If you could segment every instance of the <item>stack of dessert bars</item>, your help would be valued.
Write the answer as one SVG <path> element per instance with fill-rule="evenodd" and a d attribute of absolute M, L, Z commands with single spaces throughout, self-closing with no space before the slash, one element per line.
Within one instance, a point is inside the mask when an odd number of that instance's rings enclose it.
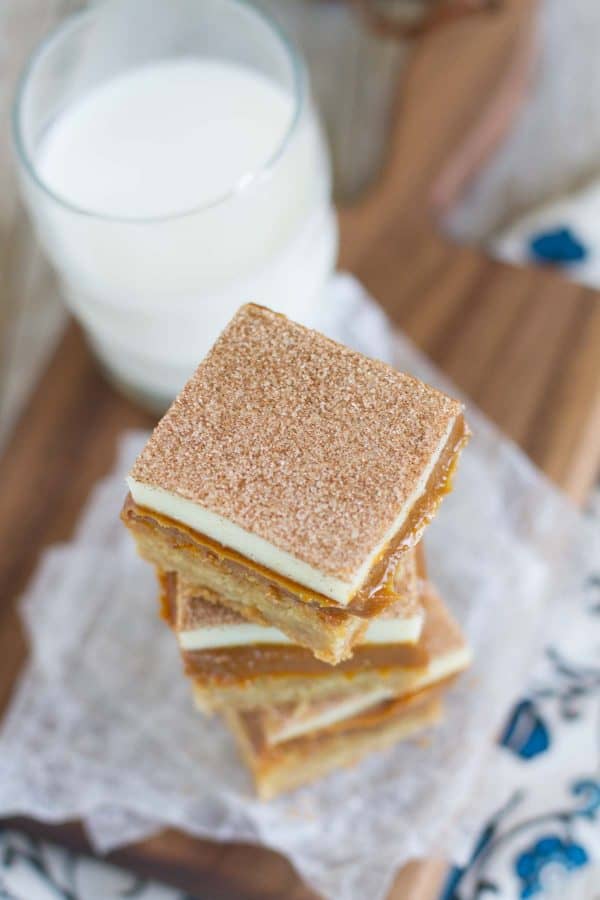
<path fill-rule="evenodd" d="M 469 436 L 460 403 L 379 361 L 374 361 L 260 306 L 242 306 L 154 431 L 131 471 L 122 517 L 135 538 L 140 554 L 157 569 L 163 616 L 174 631 L 197 706 L 204 714 L 221 713 L 234 735 L 263 799 L 292 789 L 408 737 L 438 721 L 444 692 L 469 661 L 469 651 L 459 628 L 427 579 L 421 536 L 449 489 L 458 457 Z"/>

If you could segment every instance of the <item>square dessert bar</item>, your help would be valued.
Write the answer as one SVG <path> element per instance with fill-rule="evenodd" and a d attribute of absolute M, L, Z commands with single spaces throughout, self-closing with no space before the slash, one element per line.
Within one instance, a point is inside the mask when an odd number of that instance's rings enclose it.
<path fill-rule="evenodd" d="M 398 742 L 410 738 L 439 721 L 442 714 L 441 696 L 445 686 L 440 685 L 425 689 L 419 693 L 378 705 L 377 709 L 311 733 L 275 741 L 269 731 L 268 720 L 261 710 L 252 711 L 226 710 L 225 718 L 237 742 L 241 756 L 252 773 L 259 797 L 267 801 L 281 793 L 293 790 L 325 776 L 339 768 L 354 765 L 371 752 L 385 750 Z"/>
<path fill-rule="evenodd" d="M 370 359 L 266 309 L 249 304 L 241 308 L 154 431 L 128 478 L 130 494 L 122 517 L 136 535 L 143 555 L 164 570 L 181 572 L 188 581 L 222 593 L 224 603 L 244 604 L 246 617 L 274 624 L 295 641 L 310 645 L 315 631 L 306 637 L 299 613 L 300 604 L 370 618 L 399 600 L 393 580 L 402 556 L 416 544 L 448 489 L 457 458 L 468 437 L 461 404 L 416 379 Z M 342 657 L 338 648 L 321 652 L 333 663 Z"/>
<path fill-rule="evenodd" d="M 266 657 L 271 656 L 275 671 L 282 675 L 282 666 L 291 665 L 290 675 L 296 670 L 292 660 L 302 660 L 300 671 L 332 671 L 332 665 L 315 657 L 314 644 L 310 650 L 300 645 L 275 626 L 251 621 L 243 616 L 244 606 L 239 612 L 224 603 L 221 595 L 205 588 L 197 588 L 175 573 L 160 576 L 163 587 L 163 612 L 176 631 L 187 673 L 191 674 L 195 664 L 212 676 L 217 684 L 223 681 L 223 667 L 238 668 L 245 661 L 244 667 L 239 676 L 244 688 L 250 688 L 248 677 L 269 671 Z M 398 602 L 398 614 L 392 606 L 375 619 L 367 620 L 325 609 L 310 610 L 313 620 L 321 622 L 321 629 L 331 646 L 334 632 L 356 653 L 357 645 L 367 641 L 380 647 L 400 643 L 413 648 L 414 655 L 420 655 L 414 649 L 422 632 L 424 615 L 414 563 L 413 552 L 406 555 L 411 562 L 411 601 L 404 599 Z M 295 689 L 293 678 L 290 690 Z M 237 686 L 230 685 L 234 692 Z"/>
<path fill-rule="evenodd" d="M 242 709 L 274 707 L 284 708 L 288 728 L 311 730 L 314 717 L 319 718 L 322 712 L 319 704 L 334 703 L 334 709 L 324 711 L 328 721 L 344 717 L 401 694 L 417 691 L 455 675 L 468 666 L 471 655 L 458 626 L 429 583 L 421 582 L 421 606 L 425 613 L 425 624 L 419 641 L 415 644 L 407 631 L 405 618 L 394 616 L 393 607 L 368 623 L 368 628 L 350 659 L 333 666 L 316 659 L 310 651 L 293 643 L 278 629 L 251 623 L 217 602 L 219 598 L 196 593 L 174 574 L 164 578 L 165 594 L 163 606 L 176 633 L 186 672 L 193 680 L 196 703 L 205 712 L 231 707 Z"/>
<path fill-rule="evenodd" d="M 188 545 L 188 554 L 181 554 L 181 529 L 175 547 L 165 530 L 154 527 L 156 518 L 146 511 L 136 509 L 128 499 L 123 513 L 135 538 L 139 553 L 160 571 L 178 572 L 188 590 L 220 604 L 258 625 L 272 625 L 288 635 L 290 640 L 310 649 L 315 656 L 333 665 L 351 656 L 354 645 L 359 641 L 369 625 L 369 617 L 355 615 L 346 608 L 309 603 L 282 589 L 273 597 L 273 589 L 267 590 L 249 574 L 243 579 L 230 570 L 226 558 L 209 557 L 205 547 Z M 408 550 L 398 561 L 393 580 L 386 595 L 386 604 L 381 605 L 383 612 L 392 601 L 396 616 L 403 619 L 407 640 L 418 641 L 424 617 L 420 604 L 415 550 Z"/>

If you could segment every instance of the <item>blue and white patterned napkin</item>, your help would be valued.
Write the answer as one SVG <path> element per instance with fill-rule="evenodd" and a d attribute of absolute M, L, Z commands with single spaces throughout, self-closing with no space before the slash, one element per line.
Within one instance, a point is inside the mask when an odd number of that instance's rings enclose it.
<path fill-rule="evenodd" d="M 498 751 L 488 765 L 488 781 L 500 783 L 495 813 L 483 823 L 468 865 L 454 869 L 442 895 L 444 900 L 472 900 L 490 895 L 504 900 L 536 898 L 580 900 L 600 899 L 600 559 L 592 571 L 582 566 L 580 592 L 567 615 L 565 608 L 556 617 L 542 653 L 532 661 L 532 675 L 510 715 L 500 739 Z M 501 258 L 511 263 L 551 265 L 560 268 L 569 278 L 591 287 L 600 288 L 600 183 L 594 181 L 583 189 L 538 208 L 492 240 L 490 250 Z M 592 499 L 587 514 L 600 535 L 600 488 Z"/>

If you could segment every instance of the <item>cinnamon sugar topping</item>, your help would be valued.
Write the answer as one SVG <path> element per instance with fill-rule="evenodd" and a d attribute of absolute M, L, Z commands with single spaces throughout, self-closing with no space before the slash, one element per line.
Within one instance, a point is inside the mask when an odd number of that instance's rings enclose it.
<path fill-rule="evenodd" d="M 154 431 L 131 473 L 134 480 L 173 493 L 217 514 L 319 570 L 342 579 L 350 579 L 381 540 L 418 487 L 420 479 L 463 410 L 459 403 L 425 384 L 382 363 L 367 358 L 260 306 L 248 305 L 241 308 Z"/>

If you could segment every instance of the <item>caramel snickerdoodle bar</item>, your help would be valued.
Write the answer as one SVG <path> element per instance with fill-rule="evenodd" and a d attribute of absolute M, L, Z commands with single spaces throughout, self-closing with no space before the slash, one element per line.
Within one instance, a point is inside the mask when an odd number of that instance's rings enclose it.
<path fill-rule="evenodd" d="M 242 709 L 290 706 L 304 711 L 299 718 L 303 721 L 312 716 L 316 703 L 336 701 L 336 716 L 348 709 L 362 709 L 407 692 L 419 690 L 457 674 L 470 664 L 470 652 L 459 627 L 430 584 L 423 581 L 420 600 L 426 618 L 419 643 L 407 641 L 403 617 L 396 618 L 392 608 L 370 622 L 361 642 L 355 646 L 352 658 L 334 666 L 315 659 L 311 652 L 293 643 L 283 633 L 272 627 L 250 623 L 220 604 L 217 597 L 207 598 L 192 591 L 172 574 L 164 583 L 169 599 L 170 619 L 178 640 L 186 674 L 192 679 L 196 704 L 205 712 L 231 707 Z M 287 720 L 294 718 L 286 712 Z"/>
<path fill-rule="evenodd" d="M 204 586 L 243 606 L 246 618 L 275 625 L 296 642 L 311 648 L 317 628 L 307 629 L 299 613 L 301 604 L 316 617 L 318 609 L 368 619 L 402 600 L 393 581 L 402 558 L 416 544 L 449 487 L 458 456 L 468 437 L 461 404 L 412 377 L 355 352 L 260 306 L 242 306 L 155 430 L 132 470 L 123 518 L 136 537 L 141 554 L 162 569 L 179 571 L 194 586 Z M 349 654 L 348 644 L 329 645 L 326 637 L 315 653 L 333 664 Z"/>
<path fill-rule="evenodd" d="M 265 592 L 263 585 L 255 581 L 248 573 L 242 578 L 233 574 L 225 560 L 207 559 L 206 548 L 197 546 L 186 555 L 180 554 L 178 546 L 173 547 L 166 531 L 153 529 L 148 525 L 144 513 L 132 515 L 126 502 L 123 516 L 130 516 L 129 527 L 135 537 L 139 553 L 155 565 L 159 571 L 177 571 L 189 588 L 207 598 L 218 597 L 218 602 L 258 625 L 272 625 L 287 634 L 291 640 L 311 650 L 317 658 L 333 664 L 350 657 L 354 646 L 368 628 L 370 618 L 355 615 L 347 609 L 305 602 L 281 589 L 276 595 L 278 603 L 273 603 L 273 591 Z M 394 577 L 386 595 L 394 605 L 398 618 L 404 617 L 408 640 L 417 641 L 423 625 L 423 612 L 420 605 L 415 551 L 409 550 L 399 559 Z"/>
<path fill-rule="evenodd" d="M 242 712 L 231 708 L 225 711 L 225 720 L 234 735 L 241 755 L 252 774 L 259 797 L 268 800 L 282 793 L 296 789 L 329 774 L 336 769 L 353 765 L 372 752 L 384 750 L 398 742 L 412 737 L 437 723 L 442 715 L 441 697 L 444 686 L 438 685 L 409 696 L 384 703 L 364 714 L 359 714 L 340 723 L 289 739 L 276 741 L 270 740 L 264 717 L 260 710 Z"/>

